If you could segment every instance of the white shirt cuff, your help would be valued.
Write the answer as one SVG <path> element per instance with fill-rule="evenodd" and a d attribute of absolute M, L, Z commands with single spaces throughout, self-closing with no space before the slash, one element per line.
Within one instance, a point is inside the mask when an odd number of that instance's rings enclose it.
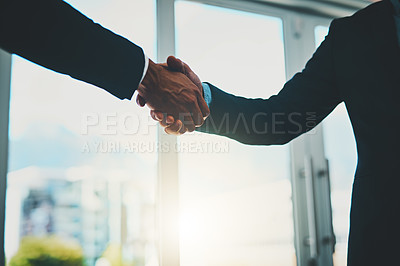
<path fill-rule="evenodd" d="M 149 59 L 147 55 L 146 55 L 144 51 L 143 50 L 144 58 L 145 61 L 144 64 L 143 74 L 141 79 L 139 83 L 140 85 L 143 80 L 147 72 L 149 65 Z"/>
<path fill-rule="evenodd" d="M 212 101 L 212 95 L 210 87 L 207 83 L 202 83 L 204 98 L 205 101 L 208 106 L 209 108 Z"/>

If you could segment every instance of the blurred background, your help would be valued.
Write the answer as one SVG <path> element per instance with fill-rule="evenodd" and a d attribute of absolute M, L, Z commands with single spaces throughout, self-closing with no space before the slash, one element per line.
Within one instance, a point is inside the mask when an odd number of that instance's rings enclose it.
<path fill-rule="evenodd" d="M 320 265 L 345 266 L 346 259 L 351 189 L 356 163 L 356 150 L 351 127 L 344 104 L 339 105 L 315 132 L 290 144 L 278 147 L 248 146 L 221 137 L 195 133 L 172 139 L 165 136 L 148 116 L 148 109 L 138 107 L 134 101 L 122 101 L 97 88 L 50 71 L 16 56 L 12 56 L 8 167 L 5 223 L 5 254 L 10 265 L 109 265 L 162 266 L 167 265 L 200 266 L 251 266 L 266 265 L 283 266 L 306 265 L 306 261 L 318 261 Z M 96 22 L 142 47 L 151 59 L 162 62 L 168 50 L 162 47 L 174 47 L 176 55 L 189 64 L 202 80 L 209 82 L 230 93 L 247 97 L 267 98 L 279 92 L 286 80 L 299 71 L 327 34 L 330 21 L 334 18 L 350 14 L 371 2 L 367 1 L 258 0 L 200 0 L 196 1 L 150 0 L 68 0 L 70 4 Z M 179 222 L 178 233 L 171 241 L 180 245 L 167 258 L 162 256 L 164 247 L 159 241 L 160 230 L 169 230 L 159 226 L 165 222 L 157 213 L 165 207 L 159 187 L 166 185 L 162 178 L 168 175 L 178 194 L 173 202 L 179 210 L 178 217 L 164 218 Z M 323 169 L 327 174 L 310 188 L 295 181 L 306 166 L 298 167 L 299 157 L 302 165 L 305 158 L 311 158 L 315 172 Z M 169 155 L 162 150 L 174 147 L 178 152 L 172 159 L 173 173 L 169 173 L 160 161 Z M 329 235 L 327 246 L 316 238 L 317 256 L 312 251 L 313 241 L 311 232 L 315 232 L 317 238 Z M 316 204 L 311 207 L 303 197 L 312 192 Z M 313 224 L 308 220 L 310 211 L 315 214 Z M 313 191 L 322 187 L 328 190 Z"/>

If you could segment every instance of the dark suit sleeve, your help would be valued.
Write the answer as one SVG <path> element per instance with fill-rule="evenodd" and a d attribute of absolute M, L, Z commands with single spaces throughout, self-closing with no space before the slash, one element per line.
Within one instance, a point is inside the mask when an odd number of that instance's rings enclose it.
<path fill-rule="evenodd" d="M 333 22 L 327 37 L 308 62 L 304 70 L 296 75 L 286 83 L 284 87 L 278 94 L 266 99 L 249 99 L 229 94 L 211 85 L 212 100 L 210 107 L 211 114 L 202 127 L 198 128 L 199 131 L 225 136 L 246 144 L 261 145 L 284 144 L 296 137 L 312 129 L 328 115 L 343 99 L 335 83 L 334 48 L 335 23 Z"/>
<path fill-rule="evenodd" d="M 69 75 L 74 78 L 93 84 L 106 90 L 121 99 L 131 98 L 142 77 L 144 65 L 144 55 L 142 49 L 121 36 L 115 34 L 92 21 L 63 1 L 59 0 L 1 0 L 0 7 L 0 47 L 8 52 L 16 54 L 40 65 L 61 73 Z"/>

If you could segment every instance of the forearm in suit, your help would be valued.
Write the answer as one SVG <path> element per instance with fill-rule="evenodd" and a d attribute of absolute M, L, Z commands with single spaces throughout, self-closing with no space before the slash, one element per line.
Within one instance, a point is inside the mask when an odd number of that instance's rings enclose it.
<path fill-rule="evenodd" d="M 283 144 L 310 130 L 325 118 L 342 100 L 341 95 L 335 84 L 334 41 L 335 29 L 333 22 L 329 34 L 310 60 L 303 71 L 295 75 L 278 94 L 266 99 L 249 99 L 232 95 L 223 91 L 210 84 L 212 99 L 210 106 L 210 115 L 203 126 L 197 129 L 199 131 L 226 136 L 246 144 L 260 145 Z"/>
<path fill-rule="evenodd" d="M 143 74 L 144 62 L 144 55 L 142 49 L 121 36 L 117 35 L 95 23 L 63 1 L 59 0 L 40 0 L 36 1 L 26 0 L 4 0 L 0 5 L 0 47 L 9 52 L 17 54 L 40 65 L 100 87 L 122 99 L 131 98 L 140 81 Z"/>

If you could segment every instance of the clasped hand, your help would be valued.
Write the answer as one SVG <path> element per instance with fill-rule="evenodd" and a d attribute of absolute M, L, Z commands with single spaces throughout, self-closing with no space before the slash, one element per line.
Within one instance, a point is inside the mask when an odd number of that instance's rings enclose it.
<path fill-rule="evenodd" d="M 165 128 L 165 132 L 169 134 L 180 135 L 186 132 L 191 132 L 202 125 L 210 112 L 203 96 L 203 91 L 201 82 L 197 75 L 191 70 L 189 66 L 177 58 L 170 56 L 167 60 L 167 64 L 156 64 L 150 60 L 147 72 L 143 80 L 138 89 L 137 101 L 138 105 L 142 107 L 146 105 L 150 108 L 150 114 L 153 119 L 157 121 Z"/>

